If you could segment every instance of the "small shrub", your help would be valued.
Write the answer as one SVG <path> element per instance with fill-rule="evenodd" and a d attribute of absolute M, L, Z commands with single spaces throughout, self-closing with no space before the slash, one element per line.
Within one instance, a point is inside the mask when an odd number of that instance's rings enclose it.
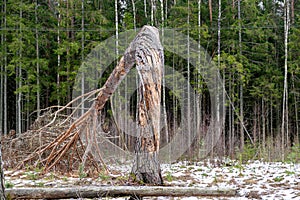
<path fill-rule="evenodd" d="M 296 163 L 300 162 L 300 144 L 298 144 L 293 146 L 292 145 L 291 150 L 287 156 L 287 160 L 285 161 L 289 162 Z"/>
<path fill-rule="evenodd" d="M 234 168 L 238 169 L 240 173 L 241 172 L 244 170 L 244 166 L 243 166 L 242 162 L 237 162 L 235 166 L 234 164 Z"/>
<path fill-rule="evenodd" d="M 283 180 L 284 178 L 282 176 L 278 176 L 273 179 L 275 182 L 279 182 Z"/>
<path fill-rule="evenodd" d="M 246 143 L 242 152 L 238 152 L 238 157 L 240 161 L 240 162 L 244 163 L 250 160 L 251 160 L 255 159 L 258 149 L 253 145 L 249 143 L 246 142 Z"/>
<path fill-rule="evenodd" d="M 52 171 L 48 177 L 46 177 L 46 180 L 54 180 L 55 178 L 54 172 L 53 174 Z"/>
<path fill-rule="evenodd" d="M 111 177 L 109 175 L 104 172 L 100 172 L 99 174 L 99 178 L 104 181 L 106 181 Z"/>
<path fill-rule="evenodd" d="M 84 170 L 84 166 L 81 164 L 80 163 L 78 171 L 79 173 L 79 178 L 81 179 L 87 177 L 87 175 Z"/>
<path fill-rule="evenodd" d="M 209 175 L 207 173 L 203 173 L 201 174 L 203 177 L 207 177 Z"/>
<path fill-rule="evenodd" d="M 199 168 L 195 171 L 198 172 L 204 171 L 204 169 L 200 168 Z"/>
<path fill-rule="evenodd" d="M 36 185 L 38 187 L 44 187 L 46 185 L 42 182 L 37 182 Z"/>
<path fill-rule="evenodd" d="M 44 171 L 44 167 L 39 167 L 39 164 L 38 166 L 34 168 L 34 170 L 36 173 L 40 173 Z"/>
<path fill-rule="evenodd" d="M 290 171 L 286 170 L 285 173 L 288 175 L 295 175 L 295 172 L 294 171 Z"/>
<path fill-rule="evenodd" d="M 129 178 L 129 176 L 127 175 L 123 176 L 118 176 L 116 179 L 119 181 L 127 181 Z M 99 173 L 99 178 L 103 177 L 102 176 L 101 177 Z M 106 177 L 105 176 L 105 178 L 106 178 Z"/>
<path fill-rule="evenodd" d="M 5 183 L 5 188 L 13 188 L 14 186 L 14 184 L 8 181 L 6 182 Z"/>
<path fill-rule="evenodd" d="M 171 172 L 168 171 L 166 174 L 166 179 L 169 183 L 170 182 L 173 180 L 173 176 L 172 176 Z"/>
<path fill-rule="evenodd" d="M 27 179 L 32 180 L 37 180 L 39 177 L 38 173 L 34 172 L 27 172 L 25 173 L 27 178 Z"/>

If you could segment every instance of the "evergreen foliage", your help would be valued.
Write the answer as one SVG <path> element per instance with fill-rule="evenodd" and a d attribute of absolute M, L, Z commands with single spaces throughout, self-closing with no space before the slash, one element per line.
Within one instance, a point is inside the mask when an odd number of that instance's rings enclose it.
<path fill-rule="evenodd" d="M 21 132 L 26 131 L 37 117 L 37 91 L 40 91 L 40 109 L 60 104 L 64 105 L 72 99 L 72 88 L 79 68 L 83 60 L 92 50 L 100 42 L 115 34 L 115 24 L 114 1 L 108 0 L 84 0 L 84 12 L 81 8 L 82 0 L 4 0 L 0 2 L 1 12 L 1 27 L 0 31 L 1 39 L 0 55 L 1 69 L 0 133 L 5 134 L 11 129 L 17 129 L 18 117 L 17 103 L 21 100 Z M 239 22 L 238 17 L 237 1 L 222 0 L 220 71 L 224 79 L 228 99 L 226 125 L 224 136 L 224 147 L 231 146 L 239 147 L 240 137 L 239 123 L 240 115 L 240 85 L 243 85 L 243 94 L 244 124 L 250 135 L 244 137 L 245 142 L 251 137 L 255 143 L 250 149 L 266 148 L 268 137 L 273 141 L 272 145 L 276 146 L 280 138 L 280 128 L 283 99 L 284 59 L 284 6 L 283 1 L 275 1 L 271 0 L 259 1 L 255 0 L 241 1 L 241 18 Z M 164 2 L 165 19 L 163 25 L 161 21 L 161 9 L 159 1 L 154 0 L 155 7 L 151 7 L 151 1 L 147 0 L 145 6 L 143 1 L 135 1 L 135 7 L 136 27 L 141 27 L 146 24 L 151 24 L 151 9 L 154 9 L 154 26 L 173 28 L 186 34 L 189 29 L 189 36 L 200 43 L 217 62 L 217 33 L 218 1 L 212 1 L 212 23 L 209 14 L 209 1 L 202 1 L 200 7 L 201 15 L 200 29 L 198 25 L 198 0 L 172 0 Z M 300 97 L 300 6 L 296 3 L 293 9 L 295 15 L 291 21 L 288 45 L 288 125 L 289 133 L 285 142 L 287 149 L 291 148 L 295 152 L 295 146 L 299 147 Z M 196 74 L 194 67 L 187 73 L 187 61 L 179 58 L 166 50 L 165 62 L 184 74 L 191 73 L 190 81 L 196 91 L 201 93 L 203 120 L 207 117 L 209 110 L 207 101 L 208 97 L 205 84 Z M 132 0 L 119 0 L 119 30 L 122 31 L 134 28 Z M 166 95 L 168 104 L 174 104 L 174 108 L 168 107 L 168 117 L 175 116 L 175 104 L 173 100 L 175 91 L 170 91 L 170 95 Z M 239 46 L 239 28 L 241 28 L 241 46 Z M 37 57 L 37 36 L 38 35 L 39 56 Z M 5 122 L 4 113 L 9 114 Z M 231 154 L 226 152 L 226 147 L 222 154 Z M 84 18 L 84 27 L 81 26 Z M 36 70 L 39 62 L 39 71 Z M 5 91 L 5 78 L 7 82 Z M 186 22 L 189 15 L 189 23 Z M 80 40 L 84 37 L 84 43 Z M 20 94 L 21 99 L 16 98 Z"/>

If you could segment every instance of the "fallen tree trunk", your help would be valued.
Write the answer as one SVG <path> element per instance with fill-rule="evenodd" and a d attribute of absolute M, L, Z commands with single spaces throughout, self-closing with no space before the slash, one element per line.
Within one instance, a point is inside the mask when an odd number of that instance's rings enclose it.
<path fill-rule="evenodd" d="M 7 189 L 6 194 L 7 198 L 14 199 L 46 199 L 87 198 L 111 197 L 130 196 L 142 197 L 165 196 L 171 196 L 175 197 L 190 196 L 213 197 L 233 197 L 237 195 L 237 191 L 234 189 L 218 189 L 208 188 L 186 187 L 174 187 L 152 186 L 104 186 L 100 187 L 94 186 L 87 186 L 85 187 L 59 188 L 21 188 Z"/>

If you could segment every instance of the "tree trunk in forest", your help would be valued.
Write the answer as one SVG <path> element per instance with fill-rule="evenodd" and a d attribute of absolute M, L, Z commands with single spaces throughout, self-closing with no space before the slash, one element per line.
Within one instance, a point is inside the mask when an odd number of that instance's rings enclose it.
<path fill-rule="evenodd" d="M 57 54 L 57 75 L 56 77 L 57 81 L 56 79 L 57 95 L 57 103 L 59 107 L 60 105 L 60 94 L 59 96 L 60 88 L 59 90 L 60 86 L 60 76 L 59 72 L 60 70 L 61 58 L 60 54 Z M 57 45 L 59 49 L 60 47 L 61 42 L 60 39 L 60 26 L 61 16 L 60 11 L 58 11 L 57 26 Z M 60 10 L 60 2 L 59 0 L 57 4 L 58 10 Z"/>
<path fill-rule="evenodd" d="M 154 23 L 154 0 L 150 0 L 151 2 L 151 24 L 153 27 Z"/>
<path fill-rule="evenodd" d="M 158 156 L 159 147 L 160 115 L 161 83 L 161 73 L 163 66 L 163 49 L 159 40 L 159 33 L 156 28 L 149 26 L 144 26 L 136 37 L 131 43 L 103 87 L 96 99 L 95 106 L 96 111 L 100 112 L 108 99 L 114 92 L 131 68 L 135 61 L 141 84 L 139 90 L 140 100 L 139 104 L 137 140 L 135 149 L 136 155 L 136 159 L 132 171 L 133 174 L 135 174 L 136 180 L 144 183 L 157 184 L 163 184 Z"/>
<path fill-rule="evenodd" d="M 221 69 L 221 31 L 221 0 L 219 0 L 218 3 L 218 22 L 217 20 L 218 26 L 218 32 L 217 30 L 218 38 L 218 48 L 217 46 L 218 69 Z M 221 122 L 220 119 L 221 121 L 220 115 L 221 117 L 221 112 L 223 112 L 223 110 L 220 110 L 220 101 L 225 102 L 225 92 L 222 88 L 222 101 L 220 98 L 220 94 L 217 94 L 217 98 L 216 101 L 217 101 L 216 122 L 218 125 L 219 126 Z M 221 127 L 218 127 L 217 130 L 219 135 L 221 135 Z M 223 77 L 225 77 L 225 69 L 223 69 Z M 214 150 L 212 147 L 212 154 L 210 155 L 214 156 Z M 223 79 L 223 86 L 225 86 L 225 79 Z M 217 88 L 218 92 L 220 91 L 220 88 Z M 212 9 L 211 6 L 213 5 L 210 5 L 210 9 Z M 221 141 L 224 142 L 225 144 L 225 141 Z M 224 134 L 223 134 L 224 136 L 226 135 Z M 222 119 L 223 120 L 226 118 Z M 213 142 L 212 144 L 214 144 Z M 211 0 L 210 1 L 211 3 Z"/>
<path fill-rule="evenodd" d="M 296 102 L 298 102 L 298 97 L 297 93 L 294 93 L 293 98 L 294 96 L 294 103 L 295 101 L 294 106 L 295 120 L 295 124 L 296 128 L 295 126 L 296 133 L 294 139 L 295 137 L 294 141 L 295 145 L 298 145 L 299 143 L 299 122 L 298 111 L 298 107 Z M 292 89 L 295 91 L 296 90 L 295 85 L 295 76 L 293 72 L 292 77 Z"/>
<path fill-rule="evenodd" d="M 144 10 L 145 18 L 147 19 L 148 18 L 147 15 L 147 4 L 146 0 L 144 0 Z"/>
<path fill-rule="evenodd" d="M 141 81 L 141 85 L 139 89 L 139 93 L 141 98 L 138 106 L 139 108 L 138 113 L 138 131 L 137 140 L 135 148 L 136 158 L 132 171 L 135 176 L 136 180 L 144 183 L 157 184 L 163 184 L 160 166 L 158 158 L 160 134 L 160 118 L 161 84 L 163 63 L 164 61 L 162 47 L 159 40 L 158 30 L 156 30 L 151 33 L 145 34 L 141 39 L 145 42 L 136 50 L 136 62 L 139 76 Z M 155 42 L 155 46 L 151 45 Z"/>
<path fill-rule="evenodd" d="M 294 24 L 295 18 L 295 11 L 294 13 L 295 9 L 295 0 L 291 0 L 291 24 Z"/>
<path fill-rule="evenodd" d="M 169 133 L 167 119 L 168 121 L 167 116 L 166 99 L 166 85 L 165 72 L 166 71 L 162 70 L 162 86 L 163 84 L 162 91 L 162 106 L 163 122 L 164 132 L 163 132 L 165 139 L 165 141 L 168 145 L 169 141 Z M 162 31 L 161 29 L 162 39 L 162 43 L 164 39 L 164 28 L 165 24 L 164 13 L 164 0 L 160 0 L 161 4 L 161 25 Z M 163 138 L 162 139 L 163 141 Z"/>
<path fill-rule="evenodd" d="M 266 113 L 267 113 L 264 99 L 262 99 L 261 106 L 261 111 L 262 109 L 261 115 L 262 121 L 261 125 L 262 123 L 261 127 L 262 125 L 262 147 L 263 155 L 265 155 L 266 151 Z"/>
<path fill-rule="evenodd" d="M 197 143 L 196 149 L 198 149 L 197 158 L 200 158 L 201 151 L 200 150 L 201 134 L 200 130 L 202 119 L 202 111 L 201 113 L 202 107 L 202 96 L 201 92 L 199 92 L 197 93 L 198 97 L 196 99 L 195 105 L 197 105 L 195 110 L 197 121 L 197 130 L 196 128 L 197 132 L 198 130 L 196 143 Z M 198 59 L 199 67 L 197 73 L 198 73 L 197 76 L 196 81 L 197 79 L 197 90 L 200 91 L 202 90 L 202 85 L 200 79 L 201 79 L 200 75 L 201 73 L 200 69 L 201 57 L 200 48 L 201 50 L 201 2 L 202 4 L 201 0 L 198 0 L 198 42 L 198 48 L 199 52 L 198 55 Z"/>
<path fill-rule="evenodd" d="M 288 65 L 288 46 L 289 26 L 290 21 L 289 4 L 289 0 L 285 0 L 284 3 L 285 3 L 284 12 L 284 61 L 284 79 L 282 108 L 282 123 L 281 127 L 282 141 L 281 148 L 282 146 L 282 159 L 284 162 L 285 152 L 285 148 L 288 143 L 289 138 L 288 134 L 288 87 L 287 81 Z"/>
<path fill-rule="evenodd" d="M 85 44 L 84 46 L 85 38 L 85 29 L 84 10 L 84 1 L 82 1 L 81 4 L 81 10 L 82 14 L 81 23 L 81 29 L 82 33 L 81 40 L 81 61 L 84 62 L 84 56 Z M 82 71 L 81 84 L 81 90 L 82 96 L 85 92 L 85 75 L 84 71 Z M 85 109 L 85 105 L 86 104 L 82 103 L 81 108 L 81 113 L 83 116 Z M 82 102 L 84 102 L 84 96 L 82 99 Z"/>
<path fill-rule="evenodd" d="M 40 62 L 39 41 L 38 21 L 38 9 L 39 3 L 38 5 L 38 0 L 35 0 L 35 21 L 36 25 L 35 29 L 36 47 L 36 81 L 37 87 L 36 96 L 37 106 L 36 104 L 37 114 L 37 118 L 39 118 L 41 113 L 41 108 L 40 104 L 41 100 L 40 90 L 41 92 L 40 77 Z M 39 141 L 41 147 L 43 143 L 42 135 L 41 131 L 39 135 Z M 26 126 L 29 127 L 30 125 Z M 29 116 L 28 114 L 27 116 Z"/>
<path fill-rule="evenodd" d="M 212 0 L 210 0 L 208 1 L 209 7 L 209 14 L 210 22 L 212 25 Z"/>
<path fill-rule="evenodd" d="M 160 3 L 161 11 L 161 23 L 162 25 L 161 26 L 163 29 L 164 25 L 164 0 L 160 0 L 161 5 Z"/>
<path fill-rule="evenodd" d="M 254 121 L 253 124 L 253 139 L 255 146 L 257 143 L 257 123 L 258 125 L 257 121 L 259 121 L 255 119 L 257 119 L 259 115 L 258 116 L 257 102 L 255 102 L 253 107 L 254 117 L 255 120 L 252 121 Z"/>
<path fill-rule="evenodd" d="M 4 80 L 4 74 L 2 73 L 0 75 L 0 134 L 4 134 L 2 133 L 3 129 L 3 98 Z M 4 48 L 1 48 L 1 55 L 2 53 L 1 60 L 1 72 L 5 72 L 4 71 Z M 1 47 L 5 46 L 4 45 L 4 34 L 2 30 L 1 35 Z M 3 26 L 4 22 L 4 17 L 2 14 L 0 25 L 1 23 L 1 27 Z M 1 12 L 4 13 L 4 6 L 1 6 Z"/>
<path fill-rule="evenodd" d="M 189 144 L 193 144 L 192 143 L 193 138 L 191 138 L 191 120 L 188 120 L 192 118 L 191 113 L 191 93 L 189 85 L 191 81 L 191 71 L 190 62 L 191 58 L 190 51 L 191 47 L 190 49 L 190 20 L 191 16 L 190 11 L 190 1 L 188 0 L 187 5 L 188 3 L 188 7 L 187 26 L 187 85 L 187 108 L 186 114 L 187 113 L 186 117 L 187 121 L 187 132 L 188 140 Z M 188 151 L 189 156 L 192 157 L 193 150 L 192 152 L 192 147 L 190 147 Z"/>
<path fill-rule="evenodd" d="M 118 14 L 118 0 L 115 0 L 115 31 L 116 37 L 115 35 L 116 39 L 116 59 L 118 59 L 119 53 L 118 49 L 119 47 L 119 42 L 118 44 L 119 40 L 119 25 L 118 20 L 119 22 L 118 16 L 119 12 Z"/>
<path fill-rule="evenodd" d="M 3 120 L 4 122 L 3 127 L 4 135 L 7 135 L 8 131 L 7 123 L 8 115 L 8 109 L 7 102 L 8 104 L 7 97 L 7 50 L 6 39 L 7 41 L 6 33 L 4 33 L 4 47 L 1 48 L 4 48 L 4 82 L 3 95 L 4 93 L 3 100 Z M 3 26 L 5 30 L 7 26 L 6 13 L 6 0 L 4 0 L 3 3 L 3 13 L 4 19 Z"/>
<path fill-rule="evenodd" d="M 134 30 L 136 31 L 136 11 L 135 4 L 134 0 L 132 0 L 132 5 L 133 19 Z"/>
<path fill-rule="evenodd" d="M 4 179 L 3 165 L 2 162 L 2 145 L 0 140 L 0 200 L 5 200 L 5 194 Z"/>
<path fill-rule="evenodd" d="M 37 107 L 36 105 L 37 111 L 37 117 L 40 117 L 40 76 L 40 72 L 39 55 L 39 34 L 37 26 L 38 24 L 38 15 L 37 17 L 38 2 L 39 1 L 35 0 L 35 19 L 36 25 L 35 29 L 36 45 L 36 64 L 37 80 L 36 79 L 37 87 L 37 91 L 36 93 L 37 97 L 36 96 L 37 103 Z"/>
<path fill-rule="evenodd" d="M 18 53 L 19 53 L 19 61 L 18 66 L 16 69 L 17 80 L 16 85 L 17 83 L 17 87 L 16 91 L 22 87 L 22 79 L 23 81 L 22 74 L 22 39 L 22 33 L 21 20 L 19 25 L 19 31 L 20 37 L 19 39 L 20 45 Z M 21 106 L 22 102 L 22 90 L 18 92 L 16 96 L 16 127 L 17 135 L 21 134 L 22 130 L 22 110 Z M 21 7 L 20 5 L 20 11 L 19 15 L 20 19 L 22 19 L 23 15 L 22 5 Z M 23 3 L 22 1 L 21 3 Z"/>
<path fill-rule="evenodd" d="M 243 151 L 244 147 L 245 136 L 244 135 L 244 108 L 243 91 L 243 76 L 242 72 L 240 76 L 240 92 L 239 90 L 240 96 L 240 133 L 240 150 Z M 239 37 L 239 55 L 242 56 L 242 34 L 241 17 L 241 0 L 238 0 L 238 25 L 239 29 L 238 33 Z"/>

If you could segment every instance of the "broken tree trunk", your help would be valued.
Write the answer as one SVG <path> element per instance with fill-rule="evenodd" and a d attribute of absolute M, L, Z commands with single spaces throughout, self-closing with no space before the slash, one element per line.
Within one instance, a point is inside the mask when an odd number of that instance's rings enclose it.
<path fill-rule="evenodd" d="M 160 130 L 160 111 L 161 89 L 161 82 L 163 63 L 163 49 L 159 40 L 159 35 L 158 30 L 154 29 L 145 32 L 141 39 L 144 41 L 136 50 L 136 65 L 140 79 L 139 95 L 140 99 L 138 107 L 138 124 L 137 139 L 135 148 L 136 158 L 132 171 L 137 181 L 144 183 L 156 184 L 157 185 L 163 184 L 161 173 L 159 159 L 158 161 Z"/>
<path fill-rule="evenodd" d="M 162 184 L 160 165 L 158 160 L 159 138 L 161 82 L 161 71 L 163 67 L 163 49 L 159 40 L 159 34 L 158 29 L 150 26 L 144 26 L 130 44 L 122 57 L 104 85 L 100 90 L 96 98 L 94 103 L 89 110 L 71 124 L 67 130 L 51 142 L 41 147 L 27 157 L 23 161 L 18 167 L 25 166 L 25 163 L 37 158 L 42 158 L 45 153 L 47 159 L 40 159 L 37 163 L 43 164 L 45 168 L 45 172 L 52 168 L 64 159 L 70 149 L 74 148 L 77 142 L 83 140 L 87 141 L 87 146 L 84 154 L 81 159 L 84 164 L 85 158 L 92 149 L 97 153 L 93 155 L 96 160 L 101 162 L 106 169 L 106 167 L 99 149 L 96 136 L 98 123 L 98 118 L 105 104 L 135 63 L 141 81 L 140 90 L 139 115 L 138 124 L 136 152 L 136 160 L 132 171 L 136 176 L 137 180 L 144 183 L 156 184 Z M 55 122 L 55 118 L 49 123 L 43 127 L 51 126 Z M 61 108 L 55 114 L 56 118 L 58 112 L 65 108 Z"/>
<path fill-rule="evenodd" d="M 158 29 L 150 26 L 144 26 L 126 51 L 119 63 L 108 79 L 97 97 L 95 107 L 97 111 L 101 111 L 106 102 L 116 89 L 119 84 L 130 70 L 135 61 L 141 84 L 139 88 L 139 93 L 141 98 L 138 107 L 138 121 L 137 140 L 135 148 L 136 158 L 132 171 L 135 176 L 136 181 L 158 185 L 163 184 L 161 173 L 159 160 L 158 159 L 160 131 L 160 110 L 161 88 L 161 78 L 164 59 L 163 58 L 163 49 L 160 42 Z"/>

